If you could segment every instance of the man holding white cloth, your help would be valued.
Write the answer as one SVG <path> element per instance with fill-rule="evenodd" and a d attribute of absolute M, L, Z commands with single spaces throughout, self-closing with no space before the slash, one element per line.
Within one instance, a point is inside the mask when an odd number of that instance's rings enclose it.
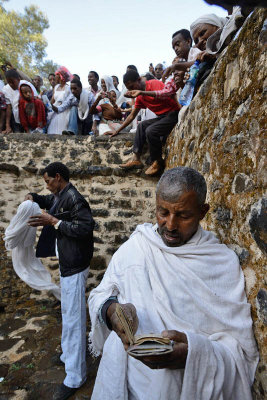
<path fill-rule="evenodd" d="M 251 389 L 258 360 L 258 354 L 252 330 L 252 322 L 250 314 L 250 306 L 247 302 L 244 290 L 244 278 L 236 254 L 219 241 L 212 233 L 202 229 L 199 224 L 210 207 L 205 203 L 206 193 L 206 183 L 203 176 L 191 168 L 180 167 L 164 172 L 157 186 L 156 208 L 157 222 L 155 226 L 148 224 L 139 225 L 128 241 L 115 253 L 100 285 L 90 293 L 89 308 L 92 325 L 90 336 L 90 347 L 94 354 L 103 353 L 91 400 L 210 400 L 251 400 Z M 159 333 L 173 341 L 173 351 L 164 355 L 143 356 L 136 359 L 126 354 L 129 343 L 115 311 L 116 303 L 120 303 L 137 328 L 136 334 Z"/>

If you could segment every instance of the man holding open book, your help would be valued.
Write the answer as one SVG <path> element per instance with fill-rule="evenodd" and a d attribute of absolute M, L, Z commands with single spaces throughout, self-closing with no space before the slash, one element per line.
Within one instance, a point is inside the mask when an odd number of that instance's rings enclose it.
<path fill-rule="evenodd" d="M 103 354 L 91 400 L 195 400 L 222 399 L 251 400 L 251 388 L 258 359 L 258 354 L 252 330 L 250 310 L 244 290 L 244 278 L 236 254 L 220 242 L 213 233 L 203 230 L 199 224 L 209 210 L 209 206 L 205 203 L 207 187 L 203 176 L 191 168 L 179 167 L 164 172 L 157 186 L 156 207 L 157 225 L 147 224 L 139 225 L 129 239 L 114 255 L 100 285 L 90 293 L 89 306 L 92 325 L 90 336 L 90 346 L 93 354 Z"/>

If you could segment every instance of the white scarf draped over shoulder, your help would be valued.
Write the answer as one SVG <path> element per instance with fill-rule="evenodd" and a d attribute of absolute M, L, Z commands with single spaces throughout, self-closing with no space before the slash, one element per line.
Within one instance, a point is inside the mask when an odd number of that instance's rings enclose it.
<path fill-rule="evenodd" d="M 38 290 L 48 290 L 52 292 L 57 299 L 60 299 L 60 288 L 55 284 L 52 281 L 50 273 L 46 270 L 42 263 L 35 255 L 35 251 L 34 247 L 36 236 L 36 228 L 30 227 L 27 223 L 30 217 L 41 213 L 41 210 L 38 204 L 30 200 L 26 200 L 19 205 L 16 215 L 12 219 L 9 225 L 5 231 L 5 236 L 4 238 L 6 249 L 12 251 L 12 260 L 14 269 L 19 278 L 32 288 Z"/>
<path fill-rule="evenodd" d="M 80 95 L 80 98 L 78 106 L 78 111 L 79 119 L 81 120 L 85 120 L 87 117 L 89 113 L 89 97 L 91 94 L 91 92 L 86 91 L 88 90 L 83 89 Z"/>
<path fill-rule="evenodd" d="M 251 400 L 251 389 L 258 358 L 258 354 L 252 330 L 252 323 L 250 309 L 244 290 L 244 278 L 236 254 L 218 241 L 213 233 L 205 231 L 200 227 L 196 233 L 185 245 L 178 247 L 169 247 L 165 245 L 153 226 L 149 224 L 139 225 L 128 241 L 115 253 L 99 286 L 92 291 L 89 298 L 89 309 L 92 325 L 90 336 L 90 348 L 95 353 L 103 353 L 95 384 L 92 400 L 145 400 L 149 399 L 158 400 Z M 118 336 L 99 321 L 99 310 L 103 303 L 112 295 L 117 295 L 120 303 L 133 303 L 136 308 L 139 320 L 138 334 L 153 332 L 159 333 L 166 329 L 185 332 L 188 340 L 188 355 L 185 370 L 172 370 L 166 369 L 152 370 L 140 362 L 127 355 Z"/>

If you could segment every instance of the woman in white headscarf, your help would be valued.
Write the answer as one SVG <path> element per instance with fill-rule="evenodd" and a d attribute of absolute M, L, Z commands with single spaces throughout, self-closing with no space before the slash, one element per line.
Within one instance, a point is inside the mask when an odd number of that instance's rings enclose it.
<path fill-rule="evenodd" d="M 200 17 L 191 24 L 190 28 L 190 32 L 193 39 L 197 48 L 202 51 L 206 50 L 207 39 L 212 35 L 219 29 L 223 27 L 226 23 L 228 19 L 227 18 L 219 17 L 214 14 L 207 14 Z"/>
<path fill-rule="evenodd" d="M 114 86 L 112 77 L 105 75 L 101 78 L 101 90 L 96 100 L 90 109 L 90 113 L 93 114 L 101 113 L 101 117 L 100 122 L 98 127 L 99 131 L 99 135 L 103 135 L 107 132 L 113 132 L 117 129 L 122 122 L 122 114 L 120 109 L 117 104 L 117 99 L 118 93 Z"/>

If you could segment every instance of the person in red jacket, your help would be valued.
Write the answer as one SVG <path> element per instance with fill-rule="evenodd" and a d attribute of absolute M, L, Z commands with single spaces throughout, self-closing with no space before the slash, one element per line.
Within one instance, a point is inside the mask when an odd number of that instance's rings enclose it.
<path fill-rule="evenodd" d="M 148 142 L 151 164 L 144 174 L 151 176 L 158 174 L 164 167 L 164 162 L 162 158 L 162 144 L 170 133 L 177 122 L 178 116 L 178 112 L 180 108 L 175 95 L 162 98 L 151 97 L 150 92 L 159 91 L 164 88 L 164 83 L 158 80 L 143 81 L 136 71 L 131 70 L 126 73 L 123 78 L 124 83 L 128 90 L 125 96 L 128 97 L 136 98 L 135 104 L 131 113 L 126 119 L 124 123 L 115 132 L 106 132 L 106 134 L 116 135 L 132 122 L 137 115 L 141 108 L 150 109 L 158 117 L 143 121 L 138 124 L 133 147 L 133 157 L 127 163 L 119 165 L 123 169 L 142 168 L 143 166 L 140 159 L 144 144 Z"/>
<path fill-rule="evenodd" d="M 19 88 L 20 93 L 19 104 L 19 114 L 20 122 L 24 129 L 27 133 L 31 133 L 36 131 L 42 133 L 43 133 L 43 129 L 46 125 L 46 121 L 45 108 L 43 102 L 39 99 L 34 97 L 34 94 L 30 86 L 26 84 L 22 84 Z"/>

